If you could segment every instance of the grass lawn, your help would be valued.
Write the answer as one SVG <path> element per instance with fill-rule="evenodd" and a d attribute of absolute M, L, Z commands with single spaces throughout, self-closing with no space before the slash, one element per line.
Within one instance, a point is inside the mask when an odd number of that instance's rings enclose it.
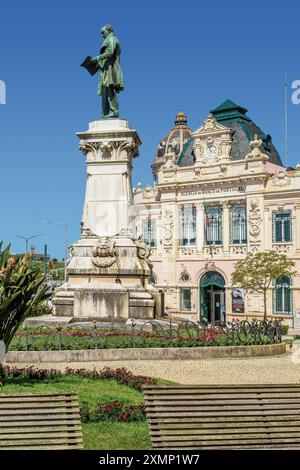
<path fill-rule="evenodd" d="M 49 392 L 62 391 L 73 391 L 77 393 L 80 402 L 84 400 L 89 402 L 90 406 L 95 406 L 97 402 L 102 402 L 119 401 L 130 404 L 139 404 L 143 403 L 143 398 L 142 393 L 126 385 L 118 385 L 115 380 L 104 380 L 90 379 L 73 376 L 65 376 L 55 380 L 43 380 L 43 381 L 23 379 L 15 379 L 8 381 L 2 389 L 0 389 L 0 393 L 31 393 L 45 391 Z M 84 443 L 85 449 L 103 450 L 110 449 L 122 450 L 147 449 L 151 448 L 151 446 L 146 422 L 120 423 L 114 423 L 107 421 L 96 423 L 88 423 L 82 424 Z"/>
<path fill-rule="evenodd" d="M 109 449 L 124 450 L 136 450 L 151 449 L 151 445 L 148 430 L 147 422 L 135 423 L 119 423 L 101 422 L 99 423 L 82 424 L 84 444 L 84 448 L 90 450 L 105 450 Z"/>

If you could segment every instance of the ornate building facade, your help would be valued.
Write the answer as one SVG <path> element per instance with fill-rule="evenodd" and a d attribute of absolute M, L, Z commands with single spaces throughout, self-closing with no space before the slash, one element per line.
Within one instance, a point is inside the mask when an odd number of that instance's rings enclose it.
<path fill-rule="evenodd" d="M 199 128 L 193 131 L 188 127 L 185 115 L 181 111 L 176 117 L 174 127 L 159 143 L 153 165 L 154 185 L 142 188 L 140 184 L 134 190 L 134 202 L 136 235 L 141 238 L 150 246 L 153 269 L 152 283 L 165 291 L 165 304 L 172 313 L 193 319 L 206 318 L 210 321 L 237 318 L 261 317 L 263 313 L 263 297 L 258 293 L 247 293 L 231 284 L 231 276 L 236 262 L 250 253 L 272 250 L 286 254 L 296 262 L 296 271 L 300 274 L 300 164 L 294 168 L 285 168 L 270 136 L 266 134 L 248 117 L 246 109 L 234 103 L 229 99 L 210 112 L 211 113 Z M 291 326 L 300 326 L 300 276 L 291 277 L 285 276 L 276 280 L 268 293 L 267 306 L 269 317 L 280 317 Z"/>

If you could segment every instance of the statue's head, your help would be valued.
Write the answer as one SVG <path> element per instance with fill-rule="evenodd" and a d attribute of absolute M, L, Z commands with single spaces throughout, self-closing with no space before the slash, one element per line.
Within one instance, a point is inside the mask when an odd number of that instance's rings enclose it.
<path fill-rule="evenodd" d="M 105 39 L 112 31 L 113 33 L 113 29 L 111 25 L 109 24 L 104 25 L 101 29 L 101 34 Z"/>

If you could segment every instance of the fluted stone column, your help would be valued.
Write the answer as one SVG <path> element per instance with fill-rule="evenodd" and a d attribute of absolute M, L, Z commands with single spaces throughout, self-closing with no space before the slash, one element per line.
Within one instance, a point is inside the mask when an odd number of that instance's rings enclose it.
<path fill-rule="evenodd" d="M 87 131 L 76 133 L 80 139 L 80 148 L 86 157 L 87 171 L 87 179 L 82 226 L 83 230 L 88 230 L 99 236 L 112 236 L 117 234 L 123 229 L 129 229 L 131 220 L 130 213 L 133 199 L 132 195 L 131 180 L 132 158 L 138 155 L 138 147 L 141 142 L 136 131 L 129 127 L 128 121 L 120 119 L 102 120 L 91 122 Z"/>

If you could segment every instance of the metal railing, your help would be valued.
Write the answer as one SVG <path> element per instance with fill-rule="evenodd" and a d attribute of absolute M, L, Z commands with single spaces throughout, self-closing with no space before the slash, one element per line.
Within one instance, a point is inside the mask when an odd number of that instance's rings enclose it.
<path fill-rule="evenodd" d="M 64 327 L 58 324 L 55 328 L 43 327 L 22 327 L 15 336 L 10 346 L 10 350 L 61 350 L 121 348 L 168 347 L 223 346 L 236 345 L 269 344 L 281 343 L 281 324 L 279 320 L 270 321 L 250 320 L 237 320 L 225 323 L 217 322 L 213 324 L 209 324 L 202 322 L 193 322 L 189 320 L 179 321 L 172 319 L 165 320 L 148 320 L 143 322 L 132 320 L 128 324 L 112 323 L 108 326 L 95 322 L 89 327 L 72 326 Z"/>

